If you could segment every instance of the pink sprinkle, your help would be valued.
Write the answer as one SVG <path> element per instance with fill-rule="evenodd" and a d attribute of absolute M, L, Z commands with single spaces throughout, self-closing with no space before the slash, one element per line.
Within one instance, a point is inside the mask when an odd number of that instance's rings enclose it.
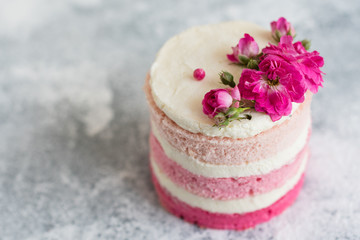
<path fill-rule="evenodd" d="M 205 75 L 205 71 L 201 68 L 198 68 L 194 70 L 193 75 L 194 78 L 199 81 L 203 79 L 204 79 Z"/>

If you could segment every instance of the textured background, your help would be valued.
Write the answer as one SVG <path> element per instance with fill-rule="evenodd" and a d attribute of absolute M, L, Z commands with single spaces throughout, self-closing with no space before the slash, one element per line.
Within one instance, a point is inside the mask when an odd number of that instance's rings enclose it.
<path fill-rule="evenodd" d="M 360 127 L 359 75 L 360 1 L 316 1 L 312 0 L 280 1 L 169 1 L 122 0 L 118 1 L 80 0 L 49 1 L 45 0 L 0 1 L 0 233 L 1 239 L 237 239 L 360 239 L 360 233 Z M 295 204 L 282 215 L 265 224 L 244 232 L 205 230 L 183 222 L 167 213 L 159 206 L 148 172 L 148 152 L 149 116 L 142 88 L 145 76 L 159 48 L 171 36 L 191 26 L 228 20 L 244 19 L 269 28 L 269 22 L 285 15 L 296 28 L 299 38 L 311 38 L 313 49 L 317 49 L 325 59 L 325 86 L 315 97 L 313 103 L 313 116 L 312 157 L 309 163 L 304 188 Z"/>

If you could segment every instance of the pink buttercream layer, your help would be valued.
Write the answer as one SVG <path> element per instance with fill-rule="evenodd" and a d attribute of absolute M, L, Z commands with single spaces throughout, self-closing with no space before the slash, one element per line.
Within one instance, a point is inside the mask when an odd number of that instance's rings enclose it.
<path fill-rule="evenodd" d="M 275 155 L 279 152 L 291 146 L 306 128 L 310 118 L 310 113 L 311 93 L 307 93 L 305 102 L 301 104 L 291 117 L 282 123 L 252 137 L 235 139 L 226 137 L 212 137 L 199 133 L 193 133 L 182 128 L 169 118 L 165 113 L 161 111 L 153 100 L 149 83 L 150 76 L 148 76 L 144 88 L 150 108 L 151 118 L 152 122 L 158 131 L 161 137 L 168 141 L 175 149 L 201 161 L 213 164 L 221 164 L 230 165 L 243 164 L 267 158 Z"/>
<path fill-rule="evenodd" d="M 174 161 L 167 157 L 159 142 L 152 133 L 150 136 L 150 149 L 152 158 L 163 172 L 175 183 L 190 192 L 201 197 L 223 200 L 227 200 L 246 197 L 268 192 L 283 185 L 288 179 L 293 177 L 297 172 L 308 150 L 307 143 L 304 147 L 296 156 L 295 159 L 289 159 L 289 163 L 278 169 L 274 170 L 267 174 L 235 178 L 210 178 L 194 174 L 184 168 Z"/>
<path fill-rule="evenodd" d="M 160 202 L 164 208 L 168 210 L 171 213 L 184 220 L 197 225 L 201 227 L 219 229 L 223 229 L 242 230 L 253 227 L 258 224 L 268 221 L 273 217 L 278 215 L 281 213 L 294 202 L 302 186 L 304 178 L 304 173 L 294 188 L 273 204 L 268 207 L 252 212 L 241 214 L 232 214 L 214 213 L 206 211 L 196 207 L 193 207 L 185 203 L 170 195 L 165 189 L 161 187 L 155 175 L 152 172 L 152 179 L 159 197 Z"/>

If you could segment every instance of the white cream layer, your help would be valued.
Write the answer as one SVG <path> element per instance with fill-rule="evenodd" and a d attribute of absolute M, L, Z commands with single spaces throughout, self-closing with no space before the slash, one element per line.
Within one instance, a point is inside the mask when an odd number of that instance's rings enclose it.
<path fill-rule="evenodd" d="M 151 123 L 152 127 L 152 131 L 154 135 L 158 140 L 168 158 L 174 161 L 182 167 L 195 175 L 200 175 L 206 177 L 216 178 L 245 177 L 255 175 L 260 175 L 269 173 L 274 170 L 278 169 L 294 160 L 296 156 L 304 147 L 307 141 L 311 121 L 309 119 L 301 133 L 293 144 L 289 147 L 278 153 L 274 156 L 264 159 L 246 164 L 238 165 L 218 165 L 206 163 L 182 153 L 169 144 L 159 133 L 154 123 Z"/>
<path fill-rule="evenodd" d="M 266 193 L 262 194 L 239 199 L 227 200 L 217 200 L 198 196 L 191 193 L 180 187 L 174 183 L 159 169 L 154 160 L 151 159 L 151 163 L 153 171 L 158 180 L 160 185 L 168 191 L 173 196 L 193 207 L 197 207 L 210 212 L 232 214 L 236 213 L 240 214 L 244 213 L 251 212 L 265 208 L 273 204 L 293 188 L 300 179 L 305 169 L 308 156 L 306 153 L 297 173 L 291 178 L 281 187 Z"/>
<path fill-rule="evenodd" d="M 220 129 L 213 126 L 214 122 L 205 115 L 202 110 L 202 100 L 205 94 L 212 89 L 225 87 L 220 83 L 218 73 L 223 70 L 228 71 L 234 75 L 234 79 L 237 84 L 243 68 L 233 64 L 232 65 L 225 55 L 232 52 L 231 47 L 235 46 L 245 33 L 249 33 L 257 41 L 260 50 L 272 41 L 270 29 L 268 30 L 251 23 L 245 22 L 227 22 L 218 24 L 201 26 L 191 28 L 168 40 L 158 53 L 156 59 L 151 68 L 150 77 L 150 84 L 153 98 L 157 106 L 171 119 L 184 129 L 194 133 L 201 133 L 208 136 L 219 136 L 235 138 L 243 138 L 253 136 L 285 121 L 289 117 L 282 117 L 280 121 L 273 122 L 267 114 L 256 112 L 251 112 L 252 120 L 234 121 L 225 128 Z M 201 81 L 195 81 L 192 75 L 195 68 L 203 68 L 206 73 L 206 77 Z M 293 112 L 296 110 L 299 104 L 293 103 Z"/>

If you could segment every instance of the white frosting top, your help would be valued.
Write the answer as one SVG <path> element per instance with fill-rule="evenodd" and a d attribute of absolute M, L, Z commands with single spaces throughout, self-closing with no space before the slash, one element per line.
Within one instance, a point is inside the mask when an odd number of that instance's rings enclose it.
<path fill-rule="evenodd" d="M 201 133 L 210 136 L 219 136 L 235 138 L 244 138 L 253 136 L 285 121 L 289 117 L 282 117 L 279 121 L 273 122 L 267 114 L 256 112 L 257 111 L 250 112 L 252 119 L 248 120 L 234 121 L 224 128 L 213 127 L 214 122 L 205 115 L 202 110 L 202 101 L 205 94 L 212 89 L 221 88 L 226 87 L 220 83 L 219 72 L 223 70 L 233 74 L 235 82 L 238 83 L 242 70 L 242 68 L 230 62 L 225 55 L 232 53 L 231 47 L 236 45 L 240 38 L 244 37 L 244 33 L 249 33 L 253 37 L 261 49 L 271 42 L 271 32 L 252 23 L 238 22 L 227 22 L 218 24 L 201 26 L 191 28 L 167 41 L 158 54 L 151 68 L 150 77 L 150 85 L 155 103 L 166 115 L 181 127 L 193 133 Z M 192 75 L 195 68 L 203 68 L 207 74 L 202 81 L 195 80 Z M 293 103 L 293 113 L 300 104 Z"/>

